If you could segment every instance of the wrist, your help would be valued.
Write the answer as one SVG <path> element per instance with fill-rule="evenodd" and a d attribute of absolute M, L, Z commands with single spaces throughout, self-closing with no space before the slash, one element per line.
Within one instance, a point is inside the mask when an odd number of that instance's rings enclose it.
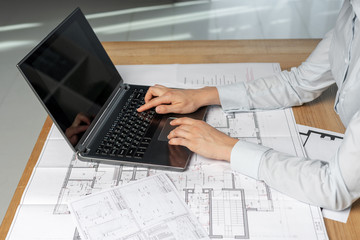
<path fill-rule="evenodd" d="M 220 105 L 220 101 L 218 92 L 216 87 L 203 87 L 205 88 L 197 89 L 198 93 L 197 99 L 199 103 L 200 106 L 199 107 L 211 105 Z"/>
<path fill-rule="evenodd" d="M 229 137 L 226 145 L 227 147 L 226 154 L 224 154 L 225 158 L 224 160 L 228 162 L 232 161 L 231 160 L 231 156 L 232 150 L 237 142 L 238 142 L 238 139 L 233 138 Z"/>

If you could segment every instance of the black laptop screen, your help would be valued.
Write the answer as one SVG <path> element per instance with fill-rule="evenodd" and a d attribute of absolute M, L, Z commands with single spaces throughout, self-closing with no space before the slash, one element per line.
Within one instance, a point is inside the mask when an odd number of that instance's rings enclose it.
<path fill-rule="evenodd" d="M 72 135 L 71 131 L 81 131 L 77 136 L 80 140 L 81 134 L 88 124 L 98 113 L 109 97 L 121 80 L 121 78 L 103 48 L 81 11 L 77 10 L 62 23 L 19 64 L 19 67 L 30 84 L 35 91 L 59 126 L 68 137 Z M 76 129 L 73 128 L 69 133 L 69 128 L 75 125 L 84 126 Z M 76 145 L 75 141 L 69 139 L 72 144 Z"/>

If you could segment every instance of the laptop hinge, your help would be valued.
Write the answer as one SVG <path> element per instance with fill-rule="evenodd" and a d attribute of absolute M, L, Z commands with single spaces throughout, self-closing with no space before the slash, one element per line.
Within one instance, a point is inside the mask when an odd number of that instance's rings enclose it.
<path fill-rule="evenodd" d="M 77 151 L 81 153 L 86 153 L 87 151 L 86 147 L 84 145 L 80 144 L 77 146 Z"/>
<path fill-rule="evenodd" d="M 89 146 L 89 145 L 93 140 L 97 134 L 102 128 L 106 123 L 106 119 L 108 119 L 109 115 L 113 112 L 124 95 L 125 95 L 126 91 L 130 89 L 130 85 L 124 84 L 117 90 L 112 99 L 104 110 L 101 115 L 96 122 L 96 123 L 84 140 L 84 141 L 77 145 L 80 145 L 78 146 L 77 147 L 79 152 L 83 152 L 85 153 L 89 151 L 90 151 Z"/>

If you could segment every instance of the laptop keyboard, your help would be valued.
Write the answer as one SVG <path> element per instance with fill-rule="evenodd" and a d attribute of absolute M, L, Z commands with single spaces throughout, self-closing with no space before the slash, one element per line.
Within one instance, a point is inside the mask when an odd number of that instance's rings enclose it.
<path fill-rule="evenodd" d="M 131 95 L 119 113 L 116 119 L 103 139 L 96 151 L 97 155 L 114 156 L 130 158 L 137 158 L 141 159 L 144 155 L 147 148 L 150 143 L 153 133 L 149 129 L 150 124 L 155 115 L 155 110 L 153 109 L 140 113 L 136 111 L 137 108 L 144 104 L 145 89 L 134 89 Z"/>

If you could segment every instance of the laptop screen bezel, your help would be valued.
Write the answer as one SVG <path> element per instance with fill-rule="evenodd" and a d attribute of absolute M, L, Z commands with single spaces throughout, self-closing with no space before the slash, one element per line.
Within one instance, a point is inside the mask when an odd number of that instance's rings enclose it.
<path fill-rule="evenodd" d="M 77 8 L 70 14 L 53 30 L 35 47 L 17 64 L 17 67 L 49 115 L 52 119 L 54 123 L 57 127 L 72 149 L 77 152 L 84 150 L 83 143 L 88 137 L 107 108 L 106 106 L 108 105 L 117 93 L 119 89 L 123 87 L 123 80 L 110 58 L 106 52 L 100 41 L 82 12 L 80 8 Z M 22 65 L 41 47 L 43 46 L 55 36 L 62 33 L 64 31 L 72 24 L 76 22 L 79 24 L 89 40 L 97 55 L 111 72 L 114 79 L 118 81 L 118 83 L 112 92 L 109 97 L 100 110 L 96 115 L 92 121 L 89 127 L 85 132 L 79 141 L 74 147 L 66 136 L 60 125 L 37 92 L 28 78 L 22 69 Z"/>

